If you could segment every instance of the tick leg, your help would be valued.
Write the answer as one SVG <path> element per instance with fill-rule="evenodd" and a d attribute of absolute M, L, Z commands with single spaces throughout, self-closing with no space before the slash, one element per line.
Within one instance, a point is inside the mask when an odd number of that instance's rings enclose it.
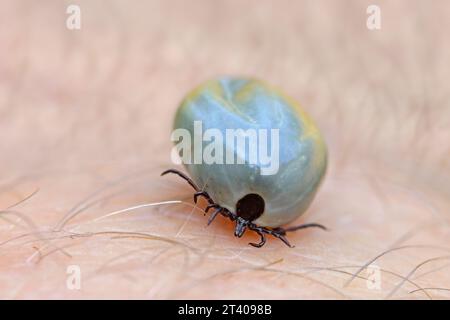
<path fill-rule="evenodd" d="M 232 221 L 235 221 L 237 219 L 237 215 L 231 212 L 227 209 L 225 208 L 221 208 L 223 209 L 221 213 L 223 216 L 228 218 Z"/>
<path fill-rule="evenodd" d="M 315 227 L 325 230 L 327 230 L 328 229 L 324 226 L 320 224 L 314 223 L 306 223 L 308 224 L 304 224 L 287 228 L 277 228 L 273 230 L 275 231 L 284 234 L 286 234 L 286 232 L 291 232 L 306 228 Z"/>
<path fill-rule="evenodd" d="M 264 234 L 268 234 L 273 236 L 279 239 L 289 247 L 293 247 L 289 242 L 285 236 L 286 235 L 286 231 L 284 229 L 280 228 L 275 229 L 271 229 L 264 227 L 258 227 L 260 226 L 249 224 L 249 229 L 254 231 L 258 233 L 262 238 L 260 243 L 255 246 L 255 244 L 249 243 L 253 246 L 257 247 L 261 247 L 265 242 L 266 241 L 265 236 L 263 237 Z"/>
<path fill-rule="evenodd" d="M 234 221 L 237 217 L 232 213 L 214 202 L 207 192 L 199 188 L 192 179 L 190 179 L 187 175 L 180 171 L 175 169 L 170 169 L 163 172 L 160 176 L 163 176 L 169 173 L 175 174 L 179 176 L 189 183 L 195 190 L 194 197 L 194 203 L 197 204 L 198 198 L 203 196 L 207 200 L 209 204 L 205 209 L 205 214 L 212 208 L 216 209 L 211 215 L 207 222 L 209 226 L 219 213 L 228 218 Z"/>
<path fill-rule="evenodd" d="M 295 247 L 291 245 L 285 236 L 285 235 L 272 230 L 271 235 L 272 235 L 277 238 L 284 242 L 288 247 L 292 248 Z"/>
<path fill-rule="evenodd" d="M 200 196 L 205 198 L 210 204 L 214 204 L 214 202 L 206 191 L 196 191 L 198 192 L 194 193 L 194 203 L 197 203 L 198 199 Z"/>
<path fill-rule="evenodd" d="M 179 176 L 189 183 L 197 192 L 201 191 L 199 187 L 195 184 L 193 180 L 188 177 L 187 175 L 180 171 L 175 169 L 170 169 L 165 171 L 160 175 L 163 176 L 169 173 L 175 174 Z"/>
<path fill-rule="evenodd" d="M 304 229 L 312 227 L 316 227 L 324 230 L 328 229 L 322 225 L 315 223 L 307 223 L 309 224 L 304 224 L 287 228 L 282 228 L 268 229 L 268 233 L 279 239 L 285 243 L 288 246 L 292 248 L 293 247 L 289 242 L 286 237 L 286 233 L 289 232 L 293 232 L 302 229 Z"/>
<path fill-rule="evenodd" d="M 264 233 L 258 229 L 251 229 L 260 235 L 261 239 L 259 243 L 248 243 L 254 247 L 259 248 L 263 246 L 266 242 L 266 238 Z"/>
<path fill-rule="evenodd" d="M 221 210 L 221 206 L 217 205 L 219 204 L 213 203 L 211 204 L 209 204 L 205 209 L 205 213 L 207 213 L 210 209 L 214 208 L 218 209 L 220 208 Z"/>
<path fill-rule="evenodd" d="M 208 218 L 208 222 L 207 225 L 209 226 L 212 222 L 222 210 L 222 208 L 217 208 L 211 215 L 209 219 Z"/>

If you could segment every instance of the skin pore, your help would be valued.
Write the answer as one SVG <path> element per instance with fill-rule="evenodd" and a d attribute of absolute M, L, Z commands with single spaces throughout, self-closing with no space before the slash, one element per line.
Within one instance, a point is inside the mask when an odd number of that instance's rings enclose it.
<path fill-rule="evenodd" d="M 450 298 L 450 162 L 450 93 L 448 89 L 450 44 L 444 31 L 450 28 L 450 5 L 445 1 L 378 1 L 382 15 L 381 30 L 369 31 L 366 26 L 368 1 L 331 2 L 327 1 L 155 1 L 130 5 L 127 1 L 78 1 L 82 15 L 81 30 L 68 30 L 65 26 L 67 2 L 49 1 L 42 3 L 4 0 L 0 14 L 0 161 L 0 298 L 143 298 L 147 299 L 188 298 L 328 298 L 351 299 L 362 298 L 429 299 Z M 288 235 L 292 248 L 269 236 L 264 247 L 257 249 L 247 243 L 260 241 L 258 235 L 248 231 L 242 238 L 233 237 L 234 223 L 220 216 L 209 226 L 202 210 L 207 204 L 203 199 L 194 207 L 190 185 L 174 177 L 160 177 L 161 172 L 172 167 L 170 133 L 175 110 L 184 95 L 202 81 L 222 74 L 255 76 L 278 86 L 299 101 L 321 129 L 329 149 L 329 170 L 311 208 L 293 224 L 318 222 L 330 230 L 306 229 Z M 80 271 L 80 289 L 70 287 L 71 269 Z"/>

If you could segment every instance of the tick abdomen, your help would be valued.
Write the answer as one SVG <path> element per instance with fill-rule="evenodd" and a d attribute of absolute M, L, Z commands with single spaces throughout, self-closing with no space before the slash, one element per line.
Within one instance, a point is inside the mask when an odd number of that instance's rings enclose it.
<path fill-rule="evenodd" d="M 214 148 L 215 163 L 196 162 L 184 163 L 193 180 L 200 186 L 204 188 L 215 201 L 232 212 L 236 212 L 236 203 L 248 194 L 257 194 L 264 199 L 264 212 L 254 222 L 262 226 L 276 227 L 293 221 L 306 210 L 313 198 L 326 169 L 327 155 L 325 144 L 318 130 L 311 120 L 295 101 L 264 83 L 255 79 L 221 78 L 207 82 L 194 90 L 184 99 L 179 108 L 174 123 L 174 129 L 181 128 L 186 129 L 199 143 L 191 145 L 191 155 L 201 154 L 204 159 L 205 153 L 212 150 L 211 144 L 222 136 L 222 149 Z M 234 130 L 234 145 L 225 140 L 230 130 Z M 201 133 L 195 132 L 196 121 L 202 125 Z M 227 156 L 233 155 L 234 163 L 227 162 Z M 244 146 L 238 144 L 239 137 L 245 141 Z M 209 139 L 203 139 L 206 131 Z M 221 154 L 222 161 L 217 160 Z"/>

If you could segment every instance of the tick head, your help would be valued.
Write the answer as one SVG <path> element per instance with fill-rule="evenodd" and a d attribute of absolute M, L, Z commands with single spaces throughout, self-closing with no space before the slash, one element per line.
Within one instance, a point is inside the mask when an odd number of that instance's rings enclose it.
<path fill-rule="evenodd" d="M 238 217 L 236 221 L 236 225 L 234 233 L 235 236 L 241 238 L 244 233 L 245 232 L 247 227 L 248 221 L 245 220 L 245 219 Z"/>
<path fill-rule="evenodd" d="M 265 206 L 265 202 L 261 196 L 257 194 L 248 194 L 237 202 L 236 207 L 236 215 L 237 215 L 235 231 L 234 233 L 236 237 L 242 237 L 247 227 L 248 223 L 256 219 L 263 214 Z"/>

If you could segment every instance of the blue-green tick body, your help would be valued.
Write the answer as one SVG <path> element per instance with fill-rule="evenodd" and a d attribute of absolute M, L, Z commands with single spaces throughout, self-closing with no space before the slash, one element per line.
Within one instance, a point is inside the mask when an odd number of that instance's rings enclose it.
<path fill-rule="evenodd" d="M 210 203 L 208 208 L 215 208 L 211 221 L 219 213 L 236 222 L 235 235 L 241 237 L 247 228 L 256 232 L 261 236 L 261 243 L 251 245 L 259 247 L 265 243 L 265 233 L 279 238 L 289 245 L 285 237 L 286 232 L 308 227 L 323 227 L 317 224 L 308 224 L 296 227 L 283 229 L 281 226 L 292 222 L 307 209 L 314 197 L 326 170 L 327 162 L 327 150 L 322 136 L 312 121 L 294 100 L 281 93 L 277 90 L 258 80 L 237 78 L 221 78 L 206 82 L 188 94 L 182 102 L 177 112 L 174 123 L 174 130 L 181 129 L 181 133 L 188 133 L 192 141 L 187 144 L 186 136 L 181 139 L 189 149 L 181 152 L 183 162 L 192 180 L 190 182 L 197 192 L 197 196 L 203 195 Z M 168 172 L 180 174 L 176 169 Z M 239 145 L 238 139 L 246 143 Z"/>

